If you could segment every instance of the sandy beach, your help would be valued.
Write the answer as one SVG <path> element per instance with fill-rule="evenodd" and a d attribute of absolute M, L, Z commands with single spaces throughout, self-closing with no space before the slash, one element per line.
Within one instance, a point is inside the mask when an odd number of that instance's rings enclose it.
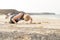
<path fill-rule="evenodd" d="M 28 23 L 22 20 L 23 21 L 20 21 L 16 24 L 11 24 L 10 25 L 9 20 L 11 18 L 5 19 L 6 16 L 4 15 L 0 15 L 0 35 L 3 35 L 1 36 L 0 36 L 0 40 L 35 40 L 33 39 L 37 40 L 41 40 L 39 39 L 44 40 L 56 40 L 60 39 L 59 35 L 60 37 L 60 18 L 56 18 L 55 16 L 48 16 L 36 15 L 32 15 L 30 16 L 34 19 L 33 20 L 32 24 L 28 24 Z M 55 35 L 56 35 L 56 36 L 55 37 Z M 41 37 L 41 38 L 40 39 L 40 37 Z M 48 37 L 48 38 L 47 39 L 47 37 Z"/>

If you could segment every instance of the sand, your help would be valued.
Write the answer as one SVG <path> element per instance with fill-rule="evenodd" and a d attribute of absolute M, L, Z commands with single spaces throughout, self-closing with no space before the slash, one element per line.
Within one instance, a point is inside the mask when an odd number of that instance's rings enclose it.
<path fill-rule="evenodd" d="M 9 20 L 11 18 L 5 19 L 5 15 L 0 15 L 0 40 L 60 40 L 60 19 L 58 18 L 52 17 L 48 16 L 50 17 L 46 16 L 47 17 L 43 16 L 30 16 L 34 19 L 33 20 L 32 24 L 30 24 L 27 22 L 23 21 L 23 20 L 18 22 L 17 24 L 11 24 L 10 25 Z"/>

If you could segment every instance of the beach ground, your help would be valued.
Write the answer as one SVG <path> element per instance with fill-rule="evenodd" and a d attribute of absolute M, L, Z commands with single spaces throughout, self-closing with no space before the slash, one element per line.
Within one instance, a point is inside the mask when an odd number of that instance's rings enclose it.
<path fill-rule="evenodd" d="M 60 36 L 60 19 L 57 19 L 57 18 L 49 18 L 47 17 L 46 19 L 45 17 L 41 17 L 41 16 L 31 16 L 33 18 L 32 24 L 29 24 L 28 22 L 25 22 L 25 21 L 20 21 L 17 24 L 11 24 L 9 23 L 9 20 L 11 18 L 5 19 L 5 15 L 0 15 L 0 35 L 1 37 L 0 37 L 0 40 L 34 40 L 34 39 L 39 40 L 41 39 L 41 40 L 57 40 L 60 39 L 59 35 Z M 51 35 L 50 37 L 49 35 Z M 35 38 L 35 36 L 37 37 Z M 48 37 L 47 39 L 46 37 Z M 7 35 L 9 35 L 7 36 Z M 39 38 L 37 39 L 37 38 Z M 9 34 L 10 34 L 10 35 Z M 2 36 L 1 35 L 2 35 Z M 39 35 L 39 36 L 38 36 Z M 55 35 L 56 35 L 56 36 Z M 7 38 L 8 37 L 8 38 Z"/>

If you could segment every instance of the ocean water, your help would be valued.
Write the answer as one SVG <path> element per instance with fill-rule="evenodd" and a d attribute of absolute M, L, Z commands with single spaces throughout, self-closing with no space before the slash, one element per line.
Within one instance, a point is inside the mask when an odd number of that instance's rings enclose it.
<path fill-rule="evenodd" d="M 36 18 L 44 18 L 55 19 L 60 19 L 60 15 L 56 14 L 58 15 L 31 15 L 31 17 Z"/>

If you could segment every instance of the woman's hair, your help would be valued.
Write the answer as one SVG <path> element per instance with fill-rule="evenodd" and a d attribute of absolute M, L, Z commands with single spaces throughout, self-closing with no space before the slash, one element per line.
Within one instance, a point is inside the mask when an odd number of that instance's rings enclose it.
<path fill-rule="evenodd" d="M 30 17 L 29 14 L 25 14 L 24 16 L 24 20 L 27 21 L 31 18 Z"/>

